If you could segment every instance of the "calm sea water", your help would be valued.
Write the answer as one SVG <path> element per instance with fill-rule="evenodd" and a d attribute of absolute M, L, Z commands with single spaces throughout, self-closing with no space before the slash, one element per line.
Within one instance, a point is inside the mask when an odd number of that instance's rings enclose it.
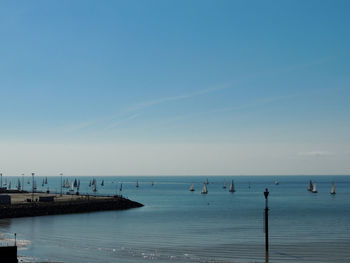
<path fill-rule="evenodd" d="M 265 203 L 263 192 L 267 186 L 270 192 L 269 200 L 270 214 L 270 253 L 269 262 L 350 262 L 350 176 L 316 176 L 312 177 L 296 176 L 279 176 L 279 185 L 274 185 L 275 177 L 263 176 L 241 176 L 227 177 L 209 177 L 208 194 L 201 196 L 200 192 L 206 177 L 95 177 L 99 183 L 104 179 L 105 187 L 98 185 L 98 194 L 112 194 L 119 193 L 120 182 L 123 183 L 123 195 L 133 200 L 143 203 L 145 207 L 123 211 L 114 211 L 0 220 L 0 232 L 4 238 L 3 243 L 13 243 L 13 233 L 17 233 L 17 238 L 20 248 L 19 253 L 21 261 L 78 263 L 83 262 L 99 263 L 114 262 L 134 263 L 139 262 L 244 262 L 265 262 L 263 216 Z M 50 191 L 60 191 L 60 177 L 48 177 Z M 318 194 L 312 194 L 306 190 L 309 179 L 317 182 Z M 222 188 L 225 180 L 228 185 L 232 178 L 235 182 L 236 192 L 232 194 Z M 89 192 L 88 182 L 92 177 L 78 177 L 81 181 L 81 192 Z M 336 196 L 329 195 L 332 180 L 336 183 Z M 194 183 L 196 192 L 189 192 L 189 186 Z M 30 186 L 25 181 L 25 186 L 29 191 Z M 137 179 L 141 187 L 135 187 Z M 12 179 L 13 186 L 17 179 Z M 43 179 L 38 177 L 38 183 Z"/>

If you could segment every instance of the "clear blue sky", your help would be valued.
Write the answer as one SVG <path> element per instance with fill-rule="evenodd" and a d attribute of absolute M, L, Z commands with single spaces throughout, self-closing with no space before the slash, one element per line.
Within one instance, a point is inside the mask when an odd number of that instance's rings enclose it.
<path fill-rule="evenodd" d="M 62 170 L 74 174 L 102 173 L 109 174 L 350 174 L 350 1 L 179 1 L 11 1 L 0 2 L 0 144 L 1 148 L 0 169 L 11 174 L 34 171 L 54 175 Z"/>

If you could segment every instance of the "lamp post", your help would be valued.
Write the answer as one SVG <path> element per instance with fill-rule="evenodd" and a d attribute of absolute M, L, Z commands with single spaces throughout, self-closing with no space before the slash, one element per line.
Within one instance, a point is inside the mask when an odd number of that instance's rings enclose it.
<path fill-rule="evenodd" d="M 269 245 L 268 236 L 268 209 L 268 198 L 269 192 L 267 188 L 266 189 L 264 193 L 265 199 L 265 246 L 266 258 L 268 258 Z"/>
<path fill-rule="evenodd" d="M 62 186 L 63 188 L 62 182 L 62 178 L 63 174 L 61 173 L 60 172 L 61 180 L 61 190 L 60 188 L 61 192 L 60 190 L 60 196 L 62 196 Z"/>
<path fill-rule="evenodd" d="M 32 173 L 32 202 L 34 202 L 34 173 Z"/>

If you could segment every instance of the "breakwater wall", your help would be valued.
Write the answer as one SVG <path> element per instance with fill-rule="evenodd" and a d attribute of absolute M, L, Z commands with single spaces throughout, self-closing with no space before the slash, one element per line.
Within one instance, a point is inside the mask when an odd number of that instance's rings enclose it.
<path fill-rule="evenodd" d="M 62 201 L 46 203 L 36 202 L 16 204 L 6 205 L 0 205 L 0 218 L 8 218 L 27 217 L 49 215 L 67 214 L 76 213 L 81 213 L 99 211 L 116 210 L 120 210 L 133 208 L 142 207 L 143 205 L 139 203 L 125 198 L 119 197 L 105 197 L 107 198 L 91 199 L 87 199 L 66 201 Z"/>

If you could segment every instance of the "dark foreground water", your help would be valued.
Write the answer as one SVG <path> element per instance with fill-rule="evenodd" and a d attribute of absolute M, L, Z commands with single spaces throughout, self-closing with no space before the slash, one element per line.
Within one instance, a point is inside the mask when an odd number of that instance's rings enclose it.
<path fill-rule="evenodd" d="M 99 194 L 112 194 L 119 193 L 120 182 L 124 183 L 122 194 L 133 200 L 143 203 L 145 207 L 123 211 L 114 211 L 0 220 L 0 232 L 4 238 L 3 243 L 13 243 L 13 233 L 17 233 L 17 239 L 20 246 L 19 254 L 22 261 L 79 263 L 84 262 L 98 263 L 115 262 L 127 263 L 144 262 L 265 262 L 264 243 L 263 215 L 265 203 L 263 192 L 267 186 L 270 192 L 269 200 L 270 212 L 270 262 L 350 262 L 350 177 L 342 176 L 321 176 L 317 177 L 291 176 L 279 176 L 279 185 L 274 185 L 275 177 L 259 176 L 209 177 L 208 195 L 199 194 L 206 177 L 97 177 Z M 48 177 L 48 184 L 51 190 L 60 191 L 60 177 Z M 318 194 L 312 194 L 306 190 L 309 178 L 317 182 Z M 81 192 L 91 192 L 88 186 L 91 177 L 81 177 Z M 235 182 L 236 192 L 232 194 L 222 188 L 225 179 L 228 187 L 232 178 Z M 336 183 L 336 196 L 329 195 L 332 180 Z M 188 191 L 192 182 L 195 186 L 196 192 Z M 137 178 L 140 186 L 137 190 L 135 186 Z M 25 182 L 25 188 L 29 189 L 30 185 Z M 100 185 L 102 178 L 106 186 Z M 13 179 L 12 185 L 16 184 L 17 179 Z M 38 184 L 43 180 L 38 177 Z"/>

